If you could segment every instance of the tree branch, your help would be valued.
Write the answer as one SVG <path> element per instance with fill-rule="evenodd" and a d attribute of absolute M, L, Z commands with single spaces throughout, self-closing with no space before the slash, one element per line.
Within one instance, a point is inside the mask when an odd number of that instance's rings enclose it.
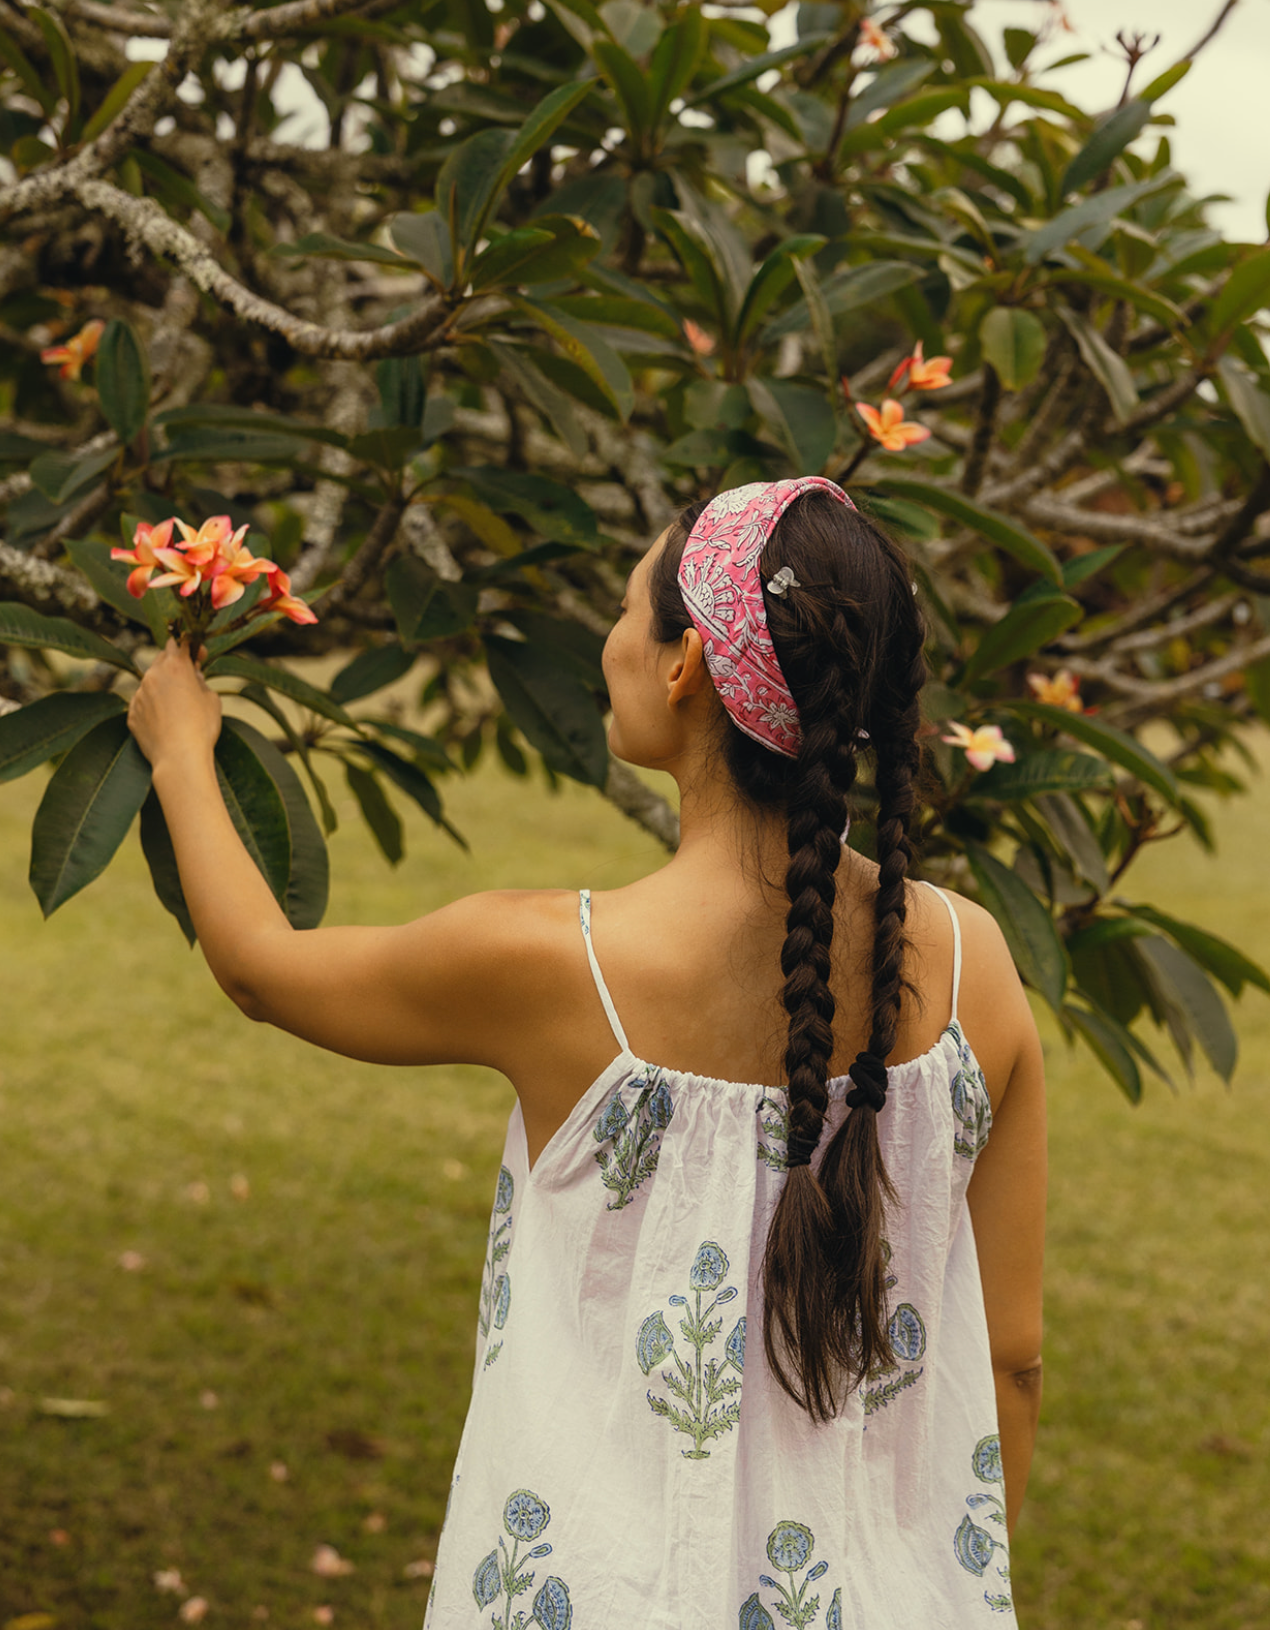
<path fill-rule="evenodd" d="M 991 363 L 985 363 L 983 369 L 983 382 L 974 431 L 960 486 L 962 493 L 969 497 L 976 496 L 982 484 L 995 431 L 997 413 L 1001 398 L 1000 378 Z"/>
<path fill-rule="evenodd" d="M 395 538 L 407 502 L 399 493 L 381 507 L 361 546 L 337 579 L 318 600 L 328 614 L 354 599 L 364 585 Z"/>
<path fill-rule="evenodd" d="M 678 816 L 665 799 L 651 789 L 622 761 L 610 757 L 608 776 L 603 795 L 622 812 L 648 832 L 673 853 L 679 847 L 680 825 Z"/>

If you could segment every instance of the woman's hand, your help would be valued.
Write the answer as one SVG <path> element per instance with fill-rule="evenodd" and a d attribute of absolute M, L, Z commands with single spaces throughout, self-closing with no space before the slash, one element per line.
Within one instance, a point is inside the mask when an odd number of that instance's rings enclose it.
<path fill-rule="evenodd" d="M 219 697 L 210 689 L 186 646 L 170 638 L 143 678 L 131 700 L 128 712 L 129 729 L 152 766 L 157 768 L 161 762 L 192 753 L 197 756 L 210 756 L 220 732 L 222 711 Z"/>

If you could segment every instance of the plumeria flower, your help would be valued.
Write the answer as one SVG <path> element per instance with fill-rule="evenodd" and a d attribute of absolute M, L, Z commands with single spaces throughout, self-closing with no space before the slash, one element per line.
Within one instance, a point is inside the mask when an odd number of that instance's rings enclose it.
<path fill-rule="evenodd" d="M 685 319 L 683 326 L 685 335 L 692 350 L 699 356 L 708 356 L 714 352 L 716 345 L 716 340 L 698 325 L 690 319 Z"/>
<path fill-rule="evenodd" d="M 873 53 L 873 58 L 880 62 L 889 60 L 897 54 L 897 47 L 884 31 L 871 19 L 865 18 L 860 23 L 859 44 Z"/>
<path fill-rule="evenodd" d="M 100 339 L 106 325 L 102 320 L 94 319 L 63 344 L 52 346 L 41 350 L 41 361 L 47 364 L 60 364 L 60 376 L 64 379 L 80 380 L 83 365 L 96 354 Z"/>
<path fill-rule="evenodd" d="M 1014 763 L 1015 759 L 1015 749 L 1004 736 L 1000 726 L 986 725 L 973 730 L 959 722 L 950 722 L 950 728 L 953 734 L 940 737 L 944 743 L 964 749 L 969 763 L 977 770 L 983 771 L 989 769 L 994 762 Z"/>
<path fill-rule="evenodd" d="M 865 403 L 857 404 L 857 409 L 873 437 L 888 451 L 898 452 L 909 446 L 927 440 L 931 433 L 929 429 L 906 420 L 902 405 L 891 397 L 883 401 L 880 411 Z"/>
<path fill-rule="evenodd" d="M 1068 669 L 1060 669 L 1057 674 L 1050 676 L 1038 672 L 1028 674 L 1027 681 L 1037 701 L 1075 713 L 1085 712 L 1079 696 L 1079 682 Z"/>
<path fill-rule="evenodd" d="M 297 623 L 304 624 L 316 623 L 318 618 L 304 601 L 292 595 L 289 575 L 276 567 L 271 575 L 270 592 L 267 598 L 260 602 L 260 609 L 279 613 Z"/>
<path fill-rule="evenodd" d="M 909 383 L 913 388 L 921 390 L 935 390 L 944 388 L 951 383 L 949 376 L 953 358 L 946 356 L 938 356 L 924 361 L 922 343 L 919 339 L 914 349 L 909 370 Z"/>
<path fill-rule="evenodd" d="M 128 592 L 135 598 L 141 598 L 150 584 L 151 574 L 160 567 L 159 552 L 169 547 L 174 523 L 172 518 L 154 526 L 141 521 L 134 531 L 132 551 L 117 547 L 111 550 L 111 558 L 132 563 L 136 568 L 127 578 Z"/>

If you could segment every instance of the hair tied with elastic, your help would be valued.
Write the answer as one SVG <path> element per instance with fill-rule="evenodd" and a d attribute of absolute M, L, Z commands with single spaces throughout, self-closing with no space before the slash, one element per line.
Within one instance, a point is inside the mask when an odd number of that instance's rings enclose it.
<path fill-rule="evenodd" d="M 850 1070 L 850 1075 L 854 1085 L 844 1101 L 853 1109 L 867 1107 L 879 1113 L 886 1104 L 888 1080 L 885 1062 L 875 1054 L 867 1051 L 858 1054 Z"/>
<path fill-rule="evenodd" d="M 792 569 L 788 566 L 783 566 L 777 572 L 773 578 L 767 582 L 766 587 L 769 592 L 782 598 L 790 587 L 799 588 L 803 586 L 797 579 Z"/>

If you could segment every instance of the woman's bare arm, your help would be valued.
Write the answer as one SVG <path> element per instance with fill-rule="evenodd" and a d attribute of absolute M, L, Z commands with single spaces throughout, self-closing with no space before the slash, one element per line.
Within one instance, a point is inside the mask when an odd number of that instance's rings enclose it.
<path fill-rule="evenodd" d="M 959 904 L 967 943 L 967 1000 L 962 1003 L 967 1035 L 993 1088 L 994 1118 L 987 1146 L 979 1156 L 967 1193 L 981 1275 L 995 1385 L 1005 1480 L 1008 1527 L 1012 1531 L 1023 1503 L 1039 1419 L 1042 1367 L 1042 1272 L 1046 1190 L 1045 1086 L 1041 1046 L 1029 1005 L 997 926 L 987 914 Z"/>

